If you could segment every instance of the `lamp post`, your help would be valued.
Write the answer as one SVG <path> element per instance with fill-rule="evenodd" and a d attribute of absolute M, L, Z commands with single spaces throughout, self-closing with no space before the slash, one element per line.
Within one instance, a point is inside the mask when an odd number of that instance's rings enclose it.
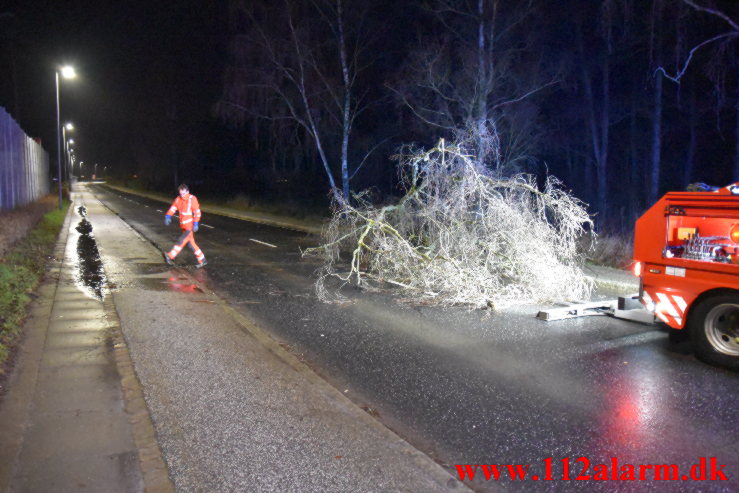
<path fill-rule="evenodd" d="M 69 139 L 65 141 L 65 156 L 67 169 L 67 173 L 68 179 L 71 184 L 72 172 L 71 166 L 72 158 L 74 154 L 74 150 L 72 146 L 75 142 L 74 139 Z"/>
<path fill-rule="evenodd" d="M 73 139 L 67 140 L 66 133 L 67 129 L 68 131 L 74 130 L 73 123 L 67 122 L 62 128 L 63 140 L 65 144 L 65 169 L 67 180 L 71 182 L 71 172 L 69 154 L 69 144 L 74 143 Z"/>
<path fill-rule="evenodd" d="M 55 71 L 56 93 L 56 114 L 57 144 L 58 151 L 57 156 L 57 169 L 59 210 L 63 208 L 62 184 L 61 161 L 61 154 L 62 150 L 61 141 L 60 110 L 59 83 L 59 76 L 60 70 L 63 77 L 67 79 L 73 79 L 76 75 L 74 68 L 70 66 L 65 66 Z"/>

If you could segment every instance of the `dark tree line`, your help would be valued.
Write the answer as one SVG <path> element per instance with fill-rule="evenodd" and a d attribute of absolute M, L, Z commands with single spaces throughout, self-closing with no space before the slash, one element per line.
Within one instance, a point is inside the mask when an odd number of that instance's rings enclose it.
<path fill-rule="evenodd" d="M 47 111 L 54 103 L 48 64 L 39 63 L 43 47 L 73 40 L 78 49 L 97 46 L 98 62 L 87 56 L 87 85 L 64 86 L 63 116 L 79 122 L 80 150 L 92 161 L 105 160 L 120 177 L 136 177 L 144 187 L 169 189 L 181 180 L 226 195 L 241 193 L 273 201 L 328 203 L 330 191 L 343 196 L 373 186 L 379 201 L 398 193 L 394 156 L 401 145 L 433 146 L 439 139 L 464 140 L 480 162 L 501 175 L 522 172 L 557 175 L 579 197 L 590 204 L 600 228 L 629 229 L 637 216 L 661 194 L 700 180 L 719 186 L 739 179 L 739 53 L 739 4 L 734 0 L 375 0 L 229 0 L 227 13 L 219 1 L 194 9 L 195 1 L 171 7 L 163 4 L 99 4 L 96 9 L 64 17 L 64 35 L 42 28 L 39 44 L 36 20 L 55 27 L 66 7 L 35 12 L 32 8 L 0 13 L 0 57 L 7 69 L 0 79 L 0 102 L 33 134 L 53 143 L 55 132 Z M 143 20 L 134 28 L 119 22 L 98 22 L 98 18 L 120 19 L 132 16 Z M 23 80 L 44 81 L 44 87 L 22 84 Z M 62 46 L 47 59 L 62 58 Z"/>
<path fill-rule="evenodd" d="M 502 175 L 521 171 L 555 175 L 590 205 L 601 228 L 628 229 L 639 214 L 662 193 L 699 180 L 721 185 L 739 179 L 738 37 L 737 6 L 734 1 L 690 0 L 623 0 L 546 2 L 539 0 L 421 0 L 408 2 L 336 0 L 254 2 L 231 0 L 229 13 L 230 57 L 224 80 L 224 91 L 216 109 L 222 120 L 229 123 L 237 143 L 230 173 L 251 192 L 260 191 L 277 198 L 303 200 L 332 190 L 347 198 L 351 192 L 374 186 L 381 197 L 393 194 L 396 177 L 391 156 L 400 144 L 431 145 L 440 138 L 466 140 L 479 161 Z"/>

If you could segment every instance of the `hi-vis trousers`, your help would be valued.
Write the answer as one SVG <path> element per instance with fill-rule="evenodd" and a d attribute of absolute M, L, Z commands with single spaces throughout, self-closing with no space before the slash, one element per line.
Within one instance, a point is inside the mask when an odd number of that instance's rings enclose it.
<path fill-rule="evenodd" d="M 194 232 L 191 230 L 183 230 L 181 235 L 176 243 L 167 255 L 173 261 L 183 248 L 188 243 L 198 261 L 199 265 L 203 263 L 206 258 L 194 240 Z"/>

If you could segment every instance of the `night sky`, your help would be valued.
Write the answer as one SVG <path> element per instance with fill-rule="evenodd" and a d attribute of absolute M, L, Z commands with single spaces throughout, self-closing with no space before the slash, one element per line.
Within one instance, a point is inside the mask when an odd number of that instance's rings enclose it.
<path fill-rule="evenodd" d="M 0 9 L 0 30 L 3 36 L 0 102 L 16 119 L 31 137 L 40 137 L 53 160 L 56 154 L 54 69 L 59 65 L 70 64 L 77 69 L 78 79 L 60 83 L 62 121 L 74 121 L 77 154 L 85 161 L 124 167 L 131 159 L 137 142 L 157 140 L 166 129 L 162 126 L 162 116 L 171 102 L 176 100 L 176 111 L 168 111 L 175 120 L 187 122 L 187 129 L 195 134 L 212 120 L 211 107 L 220 95 L 226 39 L 226 3 L 213 1 L 133 2 L 79 1 L 27 1 L 20 1 Z"/>

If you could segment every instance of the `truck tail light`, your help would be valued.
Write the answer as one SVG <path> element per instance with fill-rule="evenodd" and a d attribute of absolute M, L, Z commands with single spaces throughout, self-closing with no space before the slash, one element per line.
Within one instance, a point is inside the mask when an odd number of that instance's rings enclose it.
<path fill-rule="evenodd" d="M 733 242 L 739 244 L 739 224 L 734 224 L 731 229 L 729 236 Z"/>
<path fill-rule="evenodd" d="M 641 276 L 642 270 L 642 263 L 639 261 L 635 261 L 633 265 L 632 271 L 634 275 L 634 276 L 639 277 Z"/>

